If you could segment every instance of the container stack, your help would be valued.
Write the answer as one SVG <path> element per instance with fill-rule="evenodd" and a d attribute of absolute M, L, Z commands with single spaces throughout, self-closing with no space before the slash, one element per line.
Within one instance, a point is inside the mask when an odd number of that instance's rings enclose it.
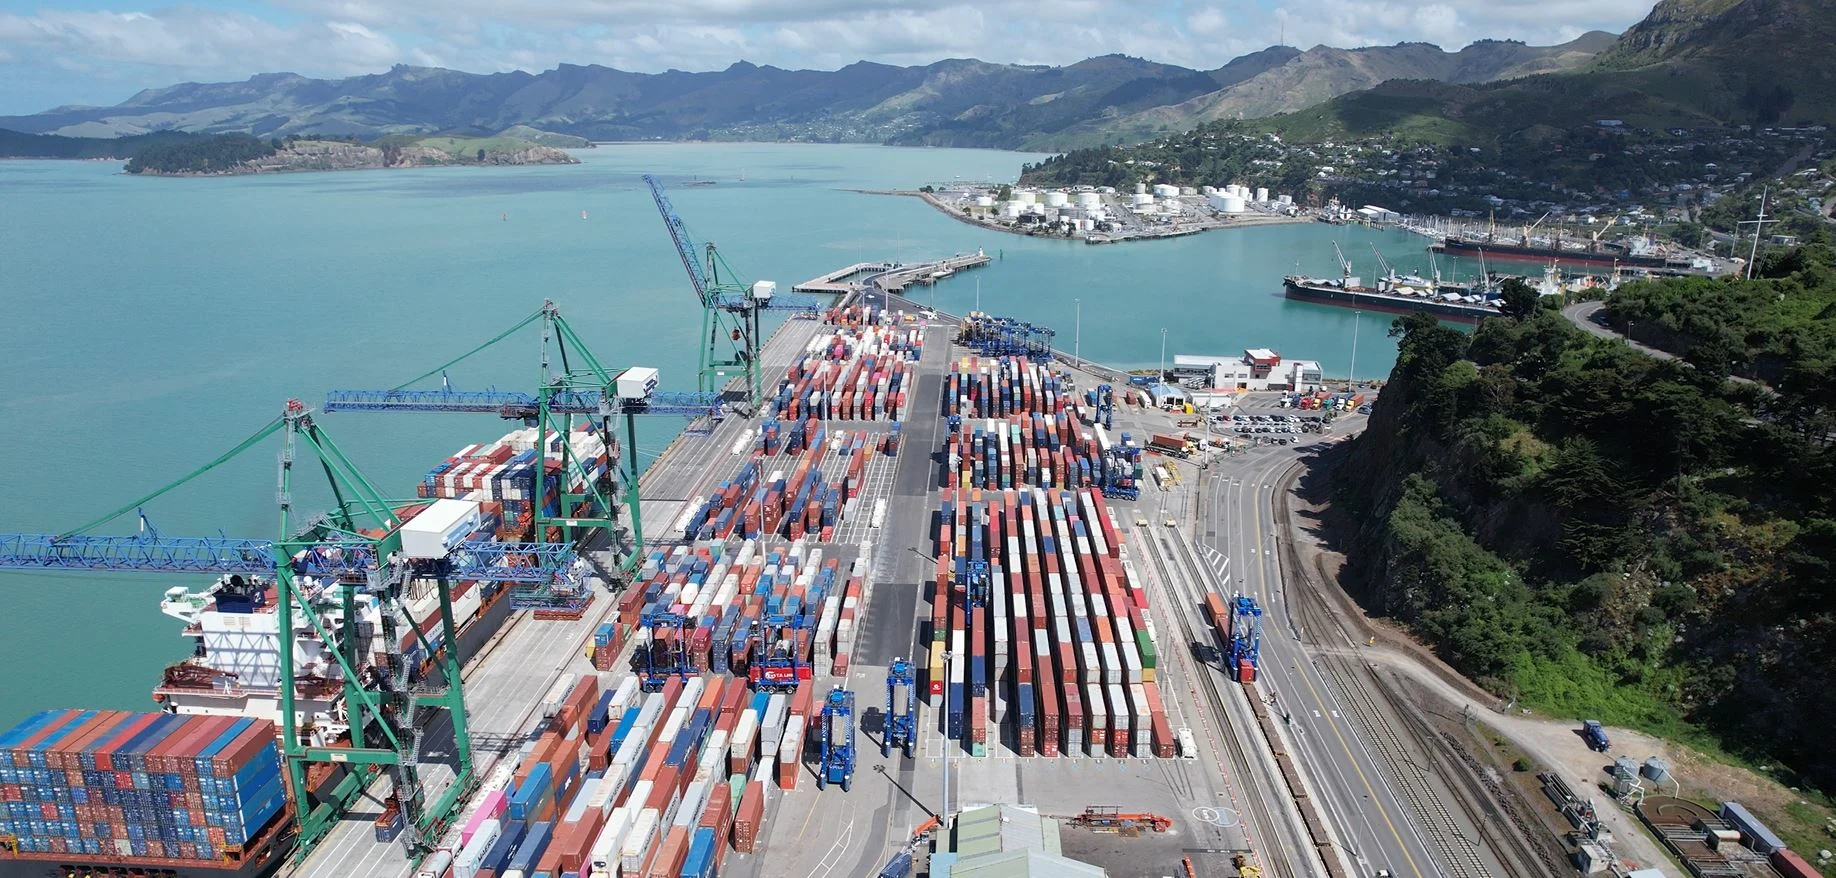
<path fill-rule="evenodd" d="M 1092 423 L 1087 413 L 1081 419 L 1063 378 L 1046 366 L 1021 358 L 986 359 L 967 356 L 954 364 L 946 380 L 945 401 L 949 430 L 945 443 L 948 488 L 1002 489 L 1035 486 L 1054 488 L 1088 488 L 1108 483 L 1131 484 L 1140 476 L 1138 461 L 1116 451 L 1130 442 L 1125 436 L 1119 445 L 1111 442 L 1107 430 Z"/>
<path fill-rule="evenodd" d="M 838 466 L 826 469 L 845 473 L 840 480 L 826 481 L 824 464 L 831 451 L 827 442 L 810 447 L 791 467 L 766 470 L 759 460 L 747 460 L 732 478 L 720 484 L 685 520 L 685 533 L 701 541 L 724 541 L 736 535 L 750 540 L 769 534 L 796 540 L 809 535 L 828 541 L 841 518 L 847 500 L 859 493 L 867 457 L 854 444 Z"/>
<path fill-rule="evenodd" d="M 597 675 L 564 679 L 556 686 L 566 694 L 546 700 L 538 737 L 484 783 L 458 833 L 423 864 L 423 872 L 439 876 L 449 863 L 453 878 L 510 873 L 597 876 L 713 876 L 730 850 L 753 851 L 766 818 L 766 780 L 794 785 L 802 765 L 801 734 L 813 695 L 808 682 L 788 696 L 749 692 L 744 681 L 714 676 L 670 680 L 658 693 L 640 693 L 635 677 L 603 688 Z"/>
<path fill-rule="evenodd" d="M 237 861 L 259 849 L 287 808 L 275 725 L 265 720 L 92 710 L 54 710 L 38 713 L 0 735 L 0 834 L 10 836 L 21 855 L 85 855 L 131 867 L 170 869 Z"/>
<path fill-rule="evenodd" d="M 893 325 L 859 324 L 839 326 L 834 333 L 812 339 L 781 381 L 768 408 L 768 416 L 793 421 L 814 418 L 828 420 L 898 420 L 904 413 L 912 376 L 911 364 L 921 358 L 923 333 L 918 329 Z"/>
<path fill-rule="evenodd" d="M 524 539 L 530 532 L 538 498 L 534 497 L 537 429 L 530 427 L 511 432 L 493 443 L 469 445 L 427 472 L 417 490 L 419 497 L 476 500 L 498 512 L 498 540 Z M 561 498 L 564 476 L 568 493 L 582 493 L 588 481 L 602 480 L 612 473 L 619 450 L 616 440 L 609 443 L 586 423 L 565 435 L 551 432 L 546 437 L 540 507 L 546 517 L 562 517 Z M 571 516 L 602 512 L 582 506 L 564 511 Z M 569 457 L 582 463 L 586 474 L 576 472 L 564 462 Z"/>
<path fill-rule="evenodd" d="M 1000 719 L 1013 727 L 1020 755 L 1171 756 L 1176 745 L 1156 688 L 1157 648 L 1146 615 L 1146 594 L 1122 550 L 1122 538 L 1099 492 L 1036 489 L 996 491 L 944 490 L 937 542 L 927 692 L 930 704 L 945 710 L 947 732 L 973 753 L 985 752 L 990 699 L 1007 706 Z"/>
<path fill-rule="evenodd" d="M 647 667 L 646 655 L 662 667 L 681 654 L 696 673 L 737 674 L 773 685 L 792 685 L 821 673 L 844 672 L 854 633 L 853 623 L 869 562 L 859 559 L 845 572 L 837 559 L 823 557 L 823 551 L 798 540 L 786 548 L 766 549 L 749 540 L 732 553 L 716 557 L 712 548 L 656 550 L 640 566 L 639 581 L 620 597 L 618 627 L 636 631 L 635 663 Z M 643 627 L 645 620 L 678 619 L 679 624 Z"/>

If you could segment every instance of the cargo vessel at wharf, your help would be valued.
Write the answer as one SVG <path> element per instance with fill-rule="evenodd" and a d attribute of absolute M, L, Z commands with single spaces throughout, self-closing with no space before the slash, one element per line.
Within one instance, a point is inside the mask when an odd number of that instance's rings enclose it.
<path fill-rule="evenodd" d="M 1595 243 L 1574 247 L 1564 246 L 1559 239 L 1542 245 L 1525 239 L 1517 240 L 1447 236 L 1441 242 L 1431 245 L 1430 250 L 1444 254 L 1496 261 L 1545 264 L 1551 262 L 1601 268 L 1641 269 L 1664 273 L 1699 273 L 1704 270 L 1693 258 L 1660 251 L 1639 251 L 1625 246 L 1606 243 Z"/>
<path fill-rule="evenodd" d="M 1284 295 L 1290 299 L 1349 308 L 1397 313 L 1428 313 L 1447 321 L 1474 324 L 1500 313 L 1490 283 L 1476 287 L 1441 280 L 1437 269 L 1432 280 L 1399 275 L 1376 253 L 1387 272 L 1373 286 L 1365 286 L 1335 242 L 1333 248 L 1341 269 L 1341 277 L 1336 279 L 1316 278 L 1298 274 L 1283 277 Z"/>

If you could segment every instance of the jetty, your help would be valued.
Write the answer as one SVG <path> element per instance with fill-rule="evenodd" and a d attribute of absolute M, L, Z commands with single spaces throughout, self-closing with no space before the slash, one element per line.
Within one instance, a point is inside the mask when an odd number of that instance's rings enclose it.
<path fill-rule="evenodd" d="M 791 291 L 800 293 L 848 296 L 867 291 L 899 292 L 913 285 L 928 285 L 959 272 L 988 264 L 993 259 L 978 249 L 975 253 L 957 254 L 943 259 L 911 264 L 895 262 L 865 262 L 848 265 L 795 285 Z"/>

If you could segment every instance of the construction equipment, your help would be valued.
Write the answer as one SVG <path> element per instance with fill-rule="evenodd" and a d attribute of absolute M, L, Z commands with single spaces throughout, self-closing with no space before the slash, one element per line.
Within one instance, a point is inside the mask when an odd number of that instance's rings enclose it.
<path fill-rule="evenodd" d="M 803 616 L 769 615 L 755 622 L 749 638 L 752 642 L 748 672 L 749 678 L 756 691 L 792 693 L 800 681 L 812 679 L 813 671 L 801 648 L 799 633 L 805 626 Z"/>
<path fill-rule="evenodd" d="M 529 497 L 542 498 L 542 478 L 558 475 L 562 487 L 554 515 L 538 501 L 532 508 L 532 536 L 548 537 L 551 528 L 560 528 L 561 542 L 576 542 L 592 529 L 603 528 L 627 572 L 637 563 L 643 541 L 637 478 L 638 468 L 635 417 L 642 415 L 676 415 L 714 422 L 721 416 L 716 394 L 657 391 L 658 371 L 648 367 L 610 368 L 602 365 L 552 303 L 545 300 L 541 308 L 484 343 L 391 390 L 335 390 L 328 393 L 324 411 L 490 413 L 537 428 L 536 448 L 545 448 L 558 435 L 561 473 L 552 475 L 541 466 L 533 467 Z M 454 391 L 445 377 L 449 369 L 529 326 L 541 325 L 539 385 L 536 394 L 504 391 Z M 582 425 L 597 436 L 608 452 L 609 464 L 603 472 L 582 457 L 566 438 Z M 584 604 L 584 594 L 547 590 L 519 595 L 518 608 Z M 624 417 L 626 455 L 617 455 L 618 437 L 614 418 Z M 407 389 L 437 375 L 442 378 L 439 390 Z"/>
<path fill-rule="evenodd" d="M 856 762 L 855 739 L 855 693 L 837 686 L 826 697 L 820 714 L 821 742 L 821 763 L 817 776 L 818 789 L 830 784 L 839 784 L 845 793 L 850 790 Z"/>
<path fill-rule="evenodd" d="M 1088 806 L 1083 812 L 1071 818 L 1072 825 L 1096 831 L 1118 832 L 1125 834 L 1136 834 L 1142 829 L 1150 829 L 1157 833 L 1164 833 L 1171 829 L 1173 822 L 1171 818 L 1150 812 L 1121 812 L 1118 806 Z"/>
<path fill-rule="evenodd" d="M 646 634 L 645 645 L 633 654 L 633 670 L 639 675 L 642 692 L 658 692 L 663 690 L 672 676 L 685 681 L 694 671 L 689 659 L 688 639 L 695 626 L 695 620 L 682 614 L 660 612 L 641 614 L 638 625 Z"/>
<path fill-rule="evenodd" d="M 1239 852 L 1233 855 L 1233 864 L 1238 872 L 1239 878 L 1262 878 L 1263 873 L 1260 866 L 1251 855 Z"/>
<path fill-rule="evenodd" d="M 1231 601 L 1228 636 L 1230 649 L 1229 668 L 1232 678 L 1242 683 L 1254 683 L 1259 666 L 1260 632 L 1263 611 L 1253 597 L 1237 593 Z"/>
<path fill-rule="evenodd" d="M 915 695 L 915 669 L 907 659 L 900 657 L 892 661 L 887 676 L 887 701 L 884 733 L 882 737 L 882 757 L 890 757 L 895 742 L 901 748 L 905 757 L 909 759 L 913 756 L 916 732 Z"/>
<path fill-rule="evenodd" d="M 467 580 L 543 583 L 575 575 L 573 547 L 549 543 L 502 543 L 463 539 L 438 552 L 404 544 L 402 509 L 416 502 L 387 501 L 336 445 L 299 400 L 288 400 L 280 416 L 227 452 L 181 478 L 77 528 L 57 534 L 0 534 L 0 569 L 217 573 L 247 591 L 274 587 L 282 753 L 288 794 L 295 806 L 296 859 L 303 859 L 363 793 L 369 779 L 368 771 L 351 771 L 324 800 L 314 800 L 306 778 L 312 762 L 381 768 L 390 773 L 405 823 L 400 838 L 415 860 L 430 851 L 476 784 L 457 648 L 435 649 L 408 613 L 406 592 L 413 580 L 432 580 L 437 591 L 443 645 L 457 644 L 451 583 Z M 282 440 L 275 497 L 279 506 L 279 539 L 167 537 L 157 532 L 142 510 L 143 505 L 199 477 L 277 434 Z M 296 641 L 303 641 L 294 614 L 299 611 L 342 674 L 342 709 L 349 724 L 349 746 L 311 746 L 308 718 L 297 709 L 298 688 L 311 676 L 296 670 Z M 427 804 L 417 770 L 422 742 L 416 717 L 421 707 L 449 712 L 454 737 L 455 779 L 436 803 Z M 335 506 L 327 513 L 300 519 L 294 510 L 294 465 L 303 450 L 326 475 Z M 437 661 L 438 685 L 414 681 L 401 648 L 403 632 L 412 632 L 423 652 Z M 377 656 L 356 632 L 359 595 L 377 604 L 385 652 Z M 124 536 L 96 536 L 87 532 L 134 511 L 140 532 Z M 337 609 L 346 623 L 336 633 L 322 625 L 319 612 Z"/>
<path fill-rule="evenodd" d="M 738 370 L 745 382 L 736 406 L 747 418 L 756 413 L 762 395 L 761 376 L 757 363 L 763 341 L 759 315 L 766 310 L 789 311 L 812 317 L 820 312 L 821 302 L 817 297 L 797 294 L 777 295 L 775 282 L 760 280 L 749 285 L 721 278 L 721 268 L 726 268 L 729 279 L 734 275 L 711 241 L 704 249 L 697 246 L 656 176 L 643 176 L 703 309 L 702 337 L 707 340 L 701 354 L 698 378 L 700 391 L 720 393 L 728 382 L 731 370 Z"/>

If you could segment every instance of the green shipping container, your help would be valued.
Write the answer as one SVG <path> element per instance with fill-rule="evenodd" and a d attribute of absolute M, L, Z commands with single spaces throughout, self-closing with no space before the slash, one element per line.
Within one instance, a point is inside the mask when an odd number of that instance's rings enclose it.
<path fill-rule="evenodd" d="M 1143 669 L 1152 669 L 1157 667 L 1157 657 L 1154 645 L 1145 629 L 1135 632 Z"/>

